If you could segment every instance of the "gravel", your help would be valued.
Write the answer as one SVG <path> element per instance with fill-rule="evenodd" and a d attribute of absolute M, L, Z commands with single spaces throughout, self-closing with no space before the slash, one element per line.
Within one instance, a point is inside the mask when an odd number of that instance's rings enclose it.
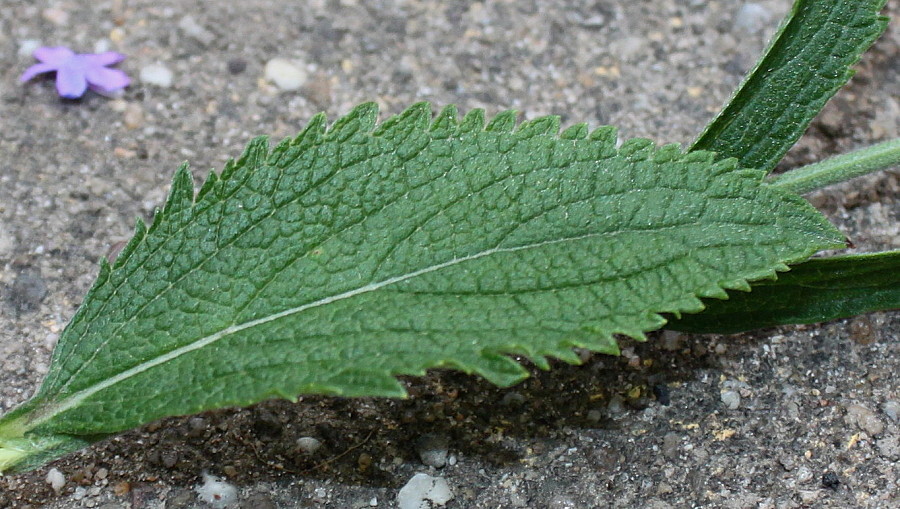
<path fill-rule="evenodd" d="M 0 412 L 26 400 L 46 372 L 52 347 L 97 274 L 97 261 L 130 237 L 136 217 L 148 221 L 164 200 L 173 171 L 187 160 L 199 185 L 211 167 L 219 169 L 255 135 L 269 133 L 274 141 L 296 134 L 318 110 L 334 119 L 362 101 L 375 100 L 386 116 L 420 100 L 458 105 L 461 111 L 518 109 L 522 119 L 557 113 L 565 124 L 618 125 L 622 139 L 643 135 L 656 141 L 690 143 L 753 64 L 790 1 L 758 0 L 772 20 L 758 24 L 739 2 L 682 0 L 634 1 L 398 2 L 249 0 L 208 5 L 170 0 L 0 2 L 0 354 Z M 439 474 L 453 493 L 447 509 L 509 507 L 630 507 L 891 508 L 900 489 L 897 462 L 900 313 L 890 312 L 812 326 L 779 328 L 734 336 L 659 334 L 640 344 L 623 339 L 627 357 L 587 356 L 582 367 L 556 362 L 547 373 L 528 365 L 533 377 L 511 389 L 495 388 L 480 378 L 444 370 L 401 380 L 411 393 L 408 399 L 305 397 L 164 420 L 105 440 L 34 472 L 0 478 L 0 507 L 56 509 L 202 507 L 195 489 L 206 472 L 236 488 L 236 507 L 394 507 L 400 489 L 418 473 Z M 781 165 L 788 168 L 897 136 L 900 124 L 897 23 L 861 61 L 852 83 L 836 97 Z M 900 176 L 886 171 L 807 196 L 864 251 L 900 248 Z M 34 60 L 26 50 L 37 41 L 87 51 L 100 46 L 129 55 L 119 67 L 136 79 L 120 98 L 110 99 L 90 93 L 80 101 L 60 101 L 49 78 L 22 85 L 16 79 Z M 423 465 L 416 442 L 427 434 L 444 437 L 453 448 L 443 467 Z M 266 70 L 273 58 L 287 60 L 298 77 L 284 90 Z M 142 80 L 140 71 L 157 64 L 173 75 L 168 87 Z M 65 478 L 58 494 L 46 480 L 52 468 Z M 321 448 L 307 455 L 297 441 L 314 436 Z M 735 410 L 720 399 L 724 390 L 741 397 Z M 898 16 L 900 5 L 890 1 L 886 13 Z"/>

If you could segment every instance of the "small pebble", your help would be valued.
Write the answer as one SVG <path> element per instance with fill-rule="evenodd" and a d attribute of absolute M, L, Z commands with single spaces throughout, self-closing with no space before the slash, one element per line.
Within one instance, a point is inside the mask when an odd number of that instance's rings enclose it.
<path fill-rule="evenodd" d="M 734 24 L 735 28 L 750 33 L 756 33 L 761 31 L 768 26 L 769 26 L 772 14 L 767 8 L 760 4 L 756 3 L 744 3 L 737 12 L 734 18 Z"/>
<path fill-rule="evenodd" d="M 49 470 L 46 476 L 46 481 L 51 487 L 55 493 L 59 494 L 65 484 L 65 477 L 57 468 L 53 468 Z"/>
<path fill-rule="evenodd" d="M 32 57 L 33 52 L 42 45 L 41 41 L 37 39 L 25 39 L 20 42 L 17 54 L 19 57 L 24 58 Z"/>
<path fill-rule="evenodd" d="M 111 41 L 107 38 L 101 38 L 96 41 L 93 47 L 93 53 L 102 53 L 111 50 Z"/>
<path fill-rule="evenodd" d="M 218 479 L 217 477 L 204 473 L 203 476 L 204 483 L 195 488 L 199 499 L 217 509 L 227 507 L 237 502 L 237 489 L 232 485 Z"/>
<path fill-rule="evenodd" d="M 739 408 L 741 401 L 741 397 L 739 393 L 735 391 L 729 390 L 721 393 L 720 398 L 723 404 L 729 409 L 734 410 Z"/>
<path fill-rule="evenodd" d="M 817 501 L 820 496 L 820 490 L 801 490 L 799 494 L 802 502 L 808 506 L 812 504 Z"/>
<path fill-rule="evenodd" d="M 677 458 L 679 454 L 679 450 L 681 443 L 681 437 L 677 433 L 671 432 L 666 434 L 663 438 L 662 452 L 665 457 L 672 459 Z"/>
<path fill-rule="evenodd" d="M 623 400 L 619 395 L 615 395 L 611 397 L 609 402 L 607 406 L 607 410 L 610 415 L 620 414 L 624 411 Z"/>
<path fill-rule="evenodd" d="M 307 437 L 297 438 L 296 443 L 297 447 L 303 452 L 307 454 L 313 454 L 321 448 L 322 444 L 319 440 L 313 437 Z"/>
<path fill-rule="evenodd" d="M 266 63 L 264 71 L 265 78 L 274 83 L 276 87 L 283 91 L 292 91 L 300 89 L 307 80 L 307 75 L 306 71 L 289 60 L 281 58 L 274 58 Z"/>
<path fill-rule="evenodd" d="M 900 459 L 900 444 L 896 435 L 895 435 L 876 440 L 876 445 L 881 455 L 890 460 L 895 460 Z"/>
<path fill-rule="evenodd" d="M 556 495 L 549 501 L 548 505 L 548 509 L 578 509 L 578 506 L 574 499 L 569 496 L 565 495 Z"/>
<path fill-rule="evenodd" d="M 448 456 L 448 441 L 446 437 L 434 434 L 427 434 L 420 437 L 416 444 L 417 451 L 423 464 L 437 468 L 441 468 L 446 465 Z"/>
<path fill-rule="evenodd" d="M 840 486 L 840 478 L 833 472 L 828 472 L 822 475 L 822 483 L 823 487 L 835 490 Z"/>
<path fill-rule="evenodd" d="M 67 26 L 69 19 L 69 13 L 57 7 L 51 7 L 43 10 L 42 13 L 42 17 L 47 21 L 58 26 Z"/>
<path fill-rule="evenodd" d="M 855 425 L 872 436 L 880 434 L 884 429 L 884 425 L 877 417 L 874 412 L 863 406 L 855 404 L 845 406 L 846 411 L 845 422 L 848 424 Z"/>
<path fill-rule="evenodd" d="M 199 23 L 191 16 L 185 16 L 179 21 L 178 26 L 185 34 L 194 39 L 206 47 L 215 41 L 215 35 Z"/>
<path fill-rule="evenodd" d="M 898 420 L 898 416 L 900 416 L 900 405 L 897 401 L 889 400 L 882 405 L 882 410 L 891 420 L 896 422 Z"/>
<path fill-rule="evenodd" d="M 227 64 L 227 68 L 229 73 L 234 75 L 239 74 L 245 71 L 247 66 L 247 61 L 240 58 L 236 58 L 228 61 Z"/>
<path fill-rule="evenodd" d="M 808 467 L 804 466 L 800 466 L 797 470 L 797 483 L 805 483 L 809 481 L 813 478 L 813 473 Z"/>
<path fill-rule="evenodd" d="M 135 129 L 141 127 L 144 121 L 144 114 L 143 109 L 140 104 L 134 103 L 128 103 L 123 114 L 123 120 L 127 129 Z"/>
<path fill-rule="evenodd" d="M 162 64 L 151 64 L 141 68 L 139 75 L 141 81 L 145 83 L 163 88 L 167 88 L 171 86 L 173 82 L 173 74 L 171 70 Z"/>
<path fill-rule="evenodd" d="M 526 400 L 525 396 L 518 392 L 514 391 L 510 391 L 505 394 L 501 400 L 501 404 L 509 406 L 518 406 L 523 404 Z"/>
<path fill-rule="evenodd" d="M 443 506 L 453 498 L 453 494 L 450 489 L 449 485 L 443 477 L 433 477 L 423 473 L 418 473 L 413 476 L 399 492 L 397 498 L 399 509 L 421 509 L 427 507 Z"/>

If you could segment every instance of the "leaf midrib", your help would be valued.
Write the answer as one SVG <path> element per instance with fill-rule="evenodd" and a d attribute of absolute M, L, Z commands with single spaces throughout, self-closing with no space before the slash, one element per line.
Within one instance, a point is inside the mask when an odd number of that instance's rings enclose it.
<path fill-rule="evenodd" d="M 28 423 L 32 428 L 66 411 L 76 407 L 93 395 L 141 373 L 191 352 L 208 346 L 227 336 L 311 309 L 319 307 L 367 293 L 423 275 L 465 262 L 496 254 L 539 248 L 554 244 L 580 240 L 606 235 L 608 233 L 593 233 L 579 236 L 557 239 L 507 248 L 497 247 L 423 268 L 412 272 L 365 285 L 343 293 L 327 297 L 240 324 L 236 324 L 177 348 L 164 354 L 143 362 L 101 382 L 79 391 L 58 402 L 46 406 Z"/>

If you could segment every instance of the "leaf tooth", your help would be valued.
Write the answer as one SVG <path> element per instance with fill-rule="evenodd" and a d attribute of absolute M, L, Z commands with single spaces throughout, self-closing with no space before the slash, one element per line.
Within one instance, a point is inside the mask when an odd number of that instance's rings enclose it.
<path fill-rule="evenodd" d="M 735 158 L 726 158 L 712 164 L 709 171 L 711 175 L 720 175 L 735 172 L 738 168 L 738 160 Z M 708 152 L 710 159 L 716 155 Z M 766 172 L 761 172 L 764 177 Z"/>
<path fill-rule="evenodd" d="M 700 150 L 692 151 L 682 154 L 681 161 L 685 163 L 695 163 L 709 166 L 713 166 L 716 157 L 716 153 Z"/>
<path fill-rule="evenodd" d="M 470 110 L 464 117 L 459 127 L 459 133 L 461 134 L 482 131 L 485 129 L 485 111 L 480 108 L 475 108 L 477 109 Z"/>
<path fill-rule="evenodd" d="M 549 370 L 551 366 L 548 360 L 547 356 L 552 354 L 549 352 L 541 352 L 543 353 L 532 355 L 527 355 L 528 359 L 536 366 L 540 369 L 545 371 Z"/>
<path fill-rule="evenodd" d="M 148 229 L 145 222 L 141 218 L 137 218 L 135 222 L 134 235 L 120 252 L 113 265 L 114 269 L 121 267 L 128 260 L 135 250 L 143 241 L 148 233 Z"/>
<path fill-rule="evenodd" d="M 485 128 L 485 131 L 500 133 L 511 133 L 515 126 L 518 113 L 516 110 L 506 110 L 497 114 L 489 123 Z"/>
<path fill-rule="evenodd" d="M 589 136 L 590 140 L 614 147 L 616 145 L 618 137 L 618 129 L 614 126 L 607 125 L 598 127 L 592 131 Z"/>
<path fill-rule="evenodd" d="M 218 186 L 219 178 L 215 171 L 211 171 L 208 175 L 206 180 L 203 184 L 195 199 L 195 203 L 199 206 L 201 204 L 205 206 L 212 202 L 216 201 L 218 198 Z"/>
<path fill-rule="evenodd" d="M 514 343 L 503 348 L 503 352 L 513 355 L 518 355 L 526 357 L 534 364 L 541 369 L 546 370 L 550 368 L 547 358 L 547 356 L 556 356 L 556 350 L 544 350 L 538 351 L 533 346 L 523 343 Z"/>
<path fill-rule="evenodd" d="M 243 180 L 251 173 L 253 169 L 265 162 L 269 152 L 267 136 L 258 136 L 251 140 L 241 155 L 236 161 L 231 159 L 227 161 L 220 175 L 222 181 L 231 185 L 235 185 L 234 179 Z"/>
<path fill-rule="evenodd" d="M 602 330 L 591 327 L 589 333 L 575 340 L 570 341 L 570 344 L 575 347 L 588 349 L 589 351 L 613 355 L 620 355 L 618 342 L 612 334 Z"/>
<path fill-rule="evenodd" d="M 225 163 L 221 172 L 220 173 L 220 179 L 223 183 L 229 181 L 231 177 L 237 169 L 236 162 L 233 158 L 229 158 Z"/>
<path fill-rule="evenodd" d="M 328 139 L 338 142 L 344 142 L 357 133 L 367 133 L 372 131 L 376 124 L 378 112 L 378 107 L 376 103 L 372 102 L 368 102 L 355 107 L 351 112 L 335 121 L 328 130 L 326 134 Z"/>
<path fill-rule="evenodd" d="M 185 162 L 176 172 L 173 178 L 169 195 L 160 218 L 169 221 L 176 220 L 180 223 L 186 218 L 177 218 L 176 216 L 190 210 L 194 199 L 194 186 L 192 177 L 188 166 Z"/>
<path fill-rule="evenodd" d="M 551 115 L 537 118 L 523 122 L 519 126 L 515 132 L 518 137 L 523 138 L 529 138 L 539 136 L 557 135 L 560 127 L 560 116 Z"/>
<path fill-rule="evenodd" d="M 588 123 L 577 123 L 565 129 L 559 136 L 561 139 L 568 140 L 582 140 L 587 138 L 589 134 Z"/>
<path fill-rule="evenodd" d="M 503 354 L 489 351 L 482 351 L 478 361 L 463 369 L 462 364 L 454 362 L 453 364 L 460 367 L 463 372 L 473 372 L 483 377 L 490 382 L 500 387 L 509 387 L 519 382 L 528 377 L 528 372 L 523 366 L 508 356 Z"/>
<path fill-rule="evenodd" d="M 679 160 L 683 153 L 680 144 L 675 143 L 672 143 L 661 146 L 657 151 L 653 153 L 652 159 L 654 163 L 663 164 Z"/>
<path fill-rule="evenodd" d="M 292 148 L 293 138 L 284 138 L 268 153 L 267 164 L 277 167 L 281 165 L 281 160 L 289 151 Z"/>
<path fill-rule="evenodd" d="M 100 266 L 97 278 L 92 287 L 98 287 L 106 283 L 111 273 L 112 269 L 108 260 L 105 256 L 100 258 Z"/>
<path fill-rule="evenodd" d="M 319 143 L 326 133 L 327 118 L 324 113 L 318 113 L 312 117 L 307 125 L 292 141 L 292 145 L 299 147 L 305 147 Z"/>
<path fill-rule="evenodd" d="M 424 131 L 428 128 L 432 115 L 430 102 L 420 102 L 411 106 L 401 113 L 390 117 L 380 124 L 372 133 L 373 136 L 378 136 L 390 139 L 399 136 L 406 136 L 408 133 L 416 131 Z"/>
<path fill-rule="evenodd" d="M 618 153 L 632 160 L 645 160 L 653 154 L 655 145 L 652 140 L 641 138 L 633 138 L 626 141 L 619 147 Z"/>
<path fill-rule="evenodd" d="M 269 152 L 269 140 L 268 136 L 258 136 L 252 139 L 235 164 L 239 170 L 247 167 L 248 171 L 263 165 L 267 160 Z"/>
<path fill-rule="evenodd" d="M 580 357 L 572 350 L 572 346 L 568 344 L 553 352 L 553 356 L 562 361 L 572 365 L 580 365 L 581 361 Z"/>
<path fill-rule="evenodd" d="M 399 381 L 390 373 L 383 371 L 365 370 L 360 369 L 356 370 L 346 370 L 329 379 L 327 383 L 337 389 L 330 391 L 346 397 L 373 396 L 380 397 L 403 398 L 408 397 L 407 391 Z"/>
<path fill-rule="evenodd" d="M 743 279 L 736 279 L 723 284 L 724 288 L 743 291 L 747 292 L 751 291 L 751 287 L 747 280 Z"/>
<path fill-rule="evenodd" d="M 437 139 L 444 139 L 453 135 L 459 127 L 457 118 L 458 114 L 457 107 L 451 104 L 442 109 L 433 121 L 429 129 L 432 138 Z"/>

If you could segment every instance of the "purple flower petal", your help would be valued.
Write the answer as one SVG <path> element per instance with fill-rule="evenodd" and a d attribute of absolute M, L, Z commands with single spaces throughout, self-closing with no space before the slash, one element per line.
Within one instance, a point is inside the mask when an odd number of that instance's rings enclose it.
<path fill-rule="evenodd" d="M 28 81 L 32 79 L 39 74 L 55 71 L 57 67 L 51 64 L 43 63 L 39 63 L 31 66 L 25 71 L 19 79 L 20 82 L 24 82 Z"/>
<path fill-rule="evenodd" d="M 123 71 L 115 69 L 108 69 L 104 67 L 95 67 L 87 70 L 85 74 L 87 81 L 92 88 L 104 93 L 109 93 L 124 88 L 130 84 L 130 79 Z"/>
<path fill-rule="evenodd" d="M 83 69 L 76 66 L 66 65 L 57 69 L 56 86 L 58 93 L 61 97 L 72 99 L 81 97 L 87 89 L 87 81 Z"/>
<path fill-rule="evenodd" d="M 56 71 L 56 88 L 61 97 L 73 99 L 81 97 L 88 87 L 102 94 L 109 95 L 129 85 L 131 81 L 125 73 L 119 70 L 105 68 L 120 62 L 126 58 L 123 54 L 117 52 L 109 51 L 97 54 L 77 54 L 67 47 L 42 47 L 35 50 L 32 54 L 41 62 L 28 68 L 19 79 L 24 82 L 31 79 L 38 74 Z"/>
<path fill-rule="evenodd" d="M 93 67 L 102 67 L 116 64 L 124 60 L 126 56 L 117 52 L 110 51 L 98 54 L 85 54 L 79 55 L 79 58 L 83 60 L 86 66 Z"/>
<path fill-rule="evenodd" d="M 36 59 L 44 63 L 56 66 L 62 65 L 75 56 L 74 52 L 68 48 L 64 47 L 38 47 L 32 54 Z"/>

